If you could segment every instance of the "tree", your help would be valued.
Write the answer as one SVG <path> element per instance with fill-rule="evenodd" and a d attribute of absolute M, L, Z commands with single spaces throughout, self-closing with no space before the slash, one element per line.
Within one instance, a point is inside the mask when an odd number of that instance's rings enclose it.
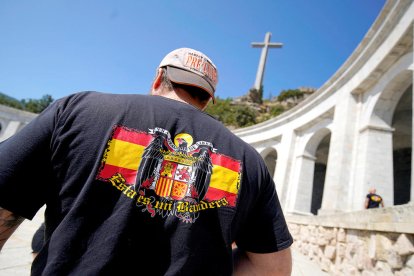
<path fill-rule="evenodd" d="M 230 121 L 229 117 L 231 113 L 232 109 L 231 104 L 232 100 L 229 98 L 225 99 L 221 99 L 218 97 L 215 98 L 215 102 L 214 104 L 210 103 L 207 107 L 205 111 L 207 113 L 223 123 Z"/>
<path fill-rule="evenodd" d="M 18 101 L 18 100 L 4 94 L 0 92 L 0 104 L 3 105 L 11 107 L 22 110 L 24 108 L 21 102 Z"/>
<path fill-rule="evenodd" d="M 18 100 L 0 92 L 0 104 L 3 105 L 22 110 L 35 113 L 40 113 L 54 101 L 51 95 L 46 94 L 40 99 L 28 99 Z"/>
<path fill-rule="evenodd" d="M 255 88 L 251 88 L 249 91 L 248 96 L 250 100 L 254 103 L 261 104 L 263 103 L 263 86 L 260 86 L 262 87 L 258 90 Z"/>
<path fill-rule="evenodd" d="M 21 102 L 24 108 L 24 110 L 35 113 L 40 113 L 50 105 L 53 101 L 53 99 L 51 95 L 46 94 L 40 99 L 32 99 L 22 100 Z"/>
<path fill-rule="evenodd" d="M 237 127 L 245 127 L 250 126 L 256 124 L 256 119 L 257 115 L 255 111 L 247 106 L 236 106 L 233 113 L 236 128 Z"/>

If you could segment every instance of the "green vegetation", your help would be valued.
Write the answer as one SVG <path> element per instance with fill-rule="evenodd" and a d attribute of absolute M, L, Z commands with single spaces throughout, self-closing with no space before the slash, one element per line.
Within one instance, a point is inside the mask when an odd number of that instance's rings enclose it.
<path fill-rule="evenodd" d="M 232 126 L 238 128 L 242 127 L 246 127 L 257 123 L 255 118 L 258 116 L 258 112 L 248 106 L 232 104 L 232 98 L 222 99 L 216 97 L 216 104 L 211 104 L 207 107 L 206 112 L 220 121 L 227 126 Z"/>
<path fill-rule="evenodd" d="M 0 92 L 0 104 L 3 105 L 4 105 L 18 109 L 23 109 L 23 107 L 22 103 L 15 99 L 4 94 Z"/>
<path fill-rule="evenodd" d="M 296 89 L 291 89 L 287 90 L 282 90 L 278 97 L 277 98 L 279 102 L 282 102 L 290 98 L 293 98 L 298 99 L 303 97 L 304 96 L 304 92 L 300 90 Z"/>
<path fill-rule="evenodd" d="M 294 106 L 303 99 L 305 95 L 303 91 L 299 89 L 294 89 L 282 90 L 276 100 L 272 100 L 271 93 L 268 100 L 263 100 L 263 86 L 261 89 L 257 90 L 253 88 L 249 90 L 248 95 L 243 97 L 245 99 L 236 103 L 230 98 L 224 99 L 216 98 L 216 104 L 210 104 L 206 110 L 206 112 L 216 118 L 228 127 L 239 128 L 250 126 L 268 120 L 281 114 Z"/>
<path fill-rule="evenodd" d="M 270 117 L 275 117 L 279 115 L 285 111 L 285 109 L 282 105 L 278 104 L 279 105 L 272 106 L 270 109 L 269 114 L 272 116 Z"/>
<path fill-rule="evenodd" d="M 40 99 L 24 99 L 20 101 L 16 99 L 6 95 L 0 92 L 0 104 L 3 105 L 22 110 L 34 113 L 40 113 L 48 106 L 53 102 L 53 100 L 52 96 L 46 94 Z"/>
<path fill-rule="evenodd" d="M 21 101 L 23 105 L 25 110 L 31 112 L 36 113 L 40 113 L 50 105 L 53 101 L 53 99 L 51 95 L 45 95 L 40 99 L 33 99 L 23 100 Z"/>

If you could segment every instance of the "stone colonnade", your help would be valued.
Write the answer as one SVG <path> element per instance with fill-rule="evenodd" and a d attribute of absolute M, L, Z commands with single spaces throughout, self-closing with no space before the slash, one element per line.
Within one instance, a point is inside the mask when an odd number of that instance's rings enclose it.
<path fill-rule="evenodd" d="M 275 118 L 257 125 L 234 131 L 237 135 L 257 149 L 265 160 L 275 181 L 278 194 L 285 212 L 293 214 L 329 214 L 363 209 L 365 197 L 369 188 L 374 186 L 383 197 L 386 206 L 406 204 L 414 200 L 414 189 L 411 183 L 413 173 L 412 150 L 413 134 L 412 91 L 414 63 L 413 58 L 413 35 L 414 5 L 413 0 L 389 0 L 385 4 L 381 12 L 359 45 L 347 60 L 329 80 L 312 95 L 292 109 Z"/>

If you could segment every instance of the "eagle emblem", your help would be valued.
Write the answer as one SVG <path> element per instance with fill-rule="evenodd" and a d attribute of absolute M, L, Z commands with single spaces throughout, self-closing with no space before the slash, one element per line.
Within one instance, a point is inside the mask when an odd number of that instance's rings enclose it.
<path fill-rule="evenodd" d="M 200 141 L 193 143 L 193 137 L 186 133 L 180 133 L 175 136 L 173 141 L 170 134 L 167 130 L 160 128 L 156 128 L 149 131 L 154 138 L 146 148 L 144 149 L 139 166 L 134 190 L 147 189 L 153 190 L 158 196 L 167 200 L 198 202 L 204 199 L 209 187 L 213 166 L 210 154 L 216 151 L 210 142 Z"/>

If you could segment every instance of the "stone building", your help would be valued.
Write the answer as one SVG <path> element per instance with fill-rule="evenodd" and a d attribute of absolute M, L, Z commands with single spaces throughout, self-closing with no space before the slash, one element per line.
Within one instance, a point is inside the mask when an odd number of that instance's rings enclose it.
<path fill-rule="evenodd" d="M 34 118 L 37 116 L 36 114 L 8 107 L 9 106 L 0 105 L 0 142 L 8 138 L 17 132 L 30 122 Z"/>
<path fill-rule="evenodd" d="M 412 148 L 413 140 L 413 39 L 414 5 L 413 0 L 388 0 L 374 23 L 356 49 L 339 69 L 315 92 L 295 107 L 275 118 L 247 128 L 235 130 L 236 134 L 255 148 L 264 159 L 275 181 L 278 194 L 294 239 L 294 248 L 318 264 L 331 275 L 414 275 L 414 188 L 412 184 L 414 169 Z M 375 187 L 384 199 L 386 208 L 364 210 L 365 197 L 370 187 Z"/>
<path fill-rule="evenodd" d="M 369 188 L 375 186 L 378 192 L 384 196 L 386 206 L 405 204 L 414 198 L 414 190 L 411 186 L 412 170 L 412 103 L 413 63 L 413 28 L 414 8 L 411 0 L 404 1 L 388 1 L 379 16 L 354 52 L 329 80 L 313 94 L 292 109 L 275 118 L 257 125 L 235 131 L 236 134 L 256 148 L 265 160 L 273 176 L 285 211 L 292 213 L 308 213 L 319 214 L 363 209 L 364 198 Z"/>

